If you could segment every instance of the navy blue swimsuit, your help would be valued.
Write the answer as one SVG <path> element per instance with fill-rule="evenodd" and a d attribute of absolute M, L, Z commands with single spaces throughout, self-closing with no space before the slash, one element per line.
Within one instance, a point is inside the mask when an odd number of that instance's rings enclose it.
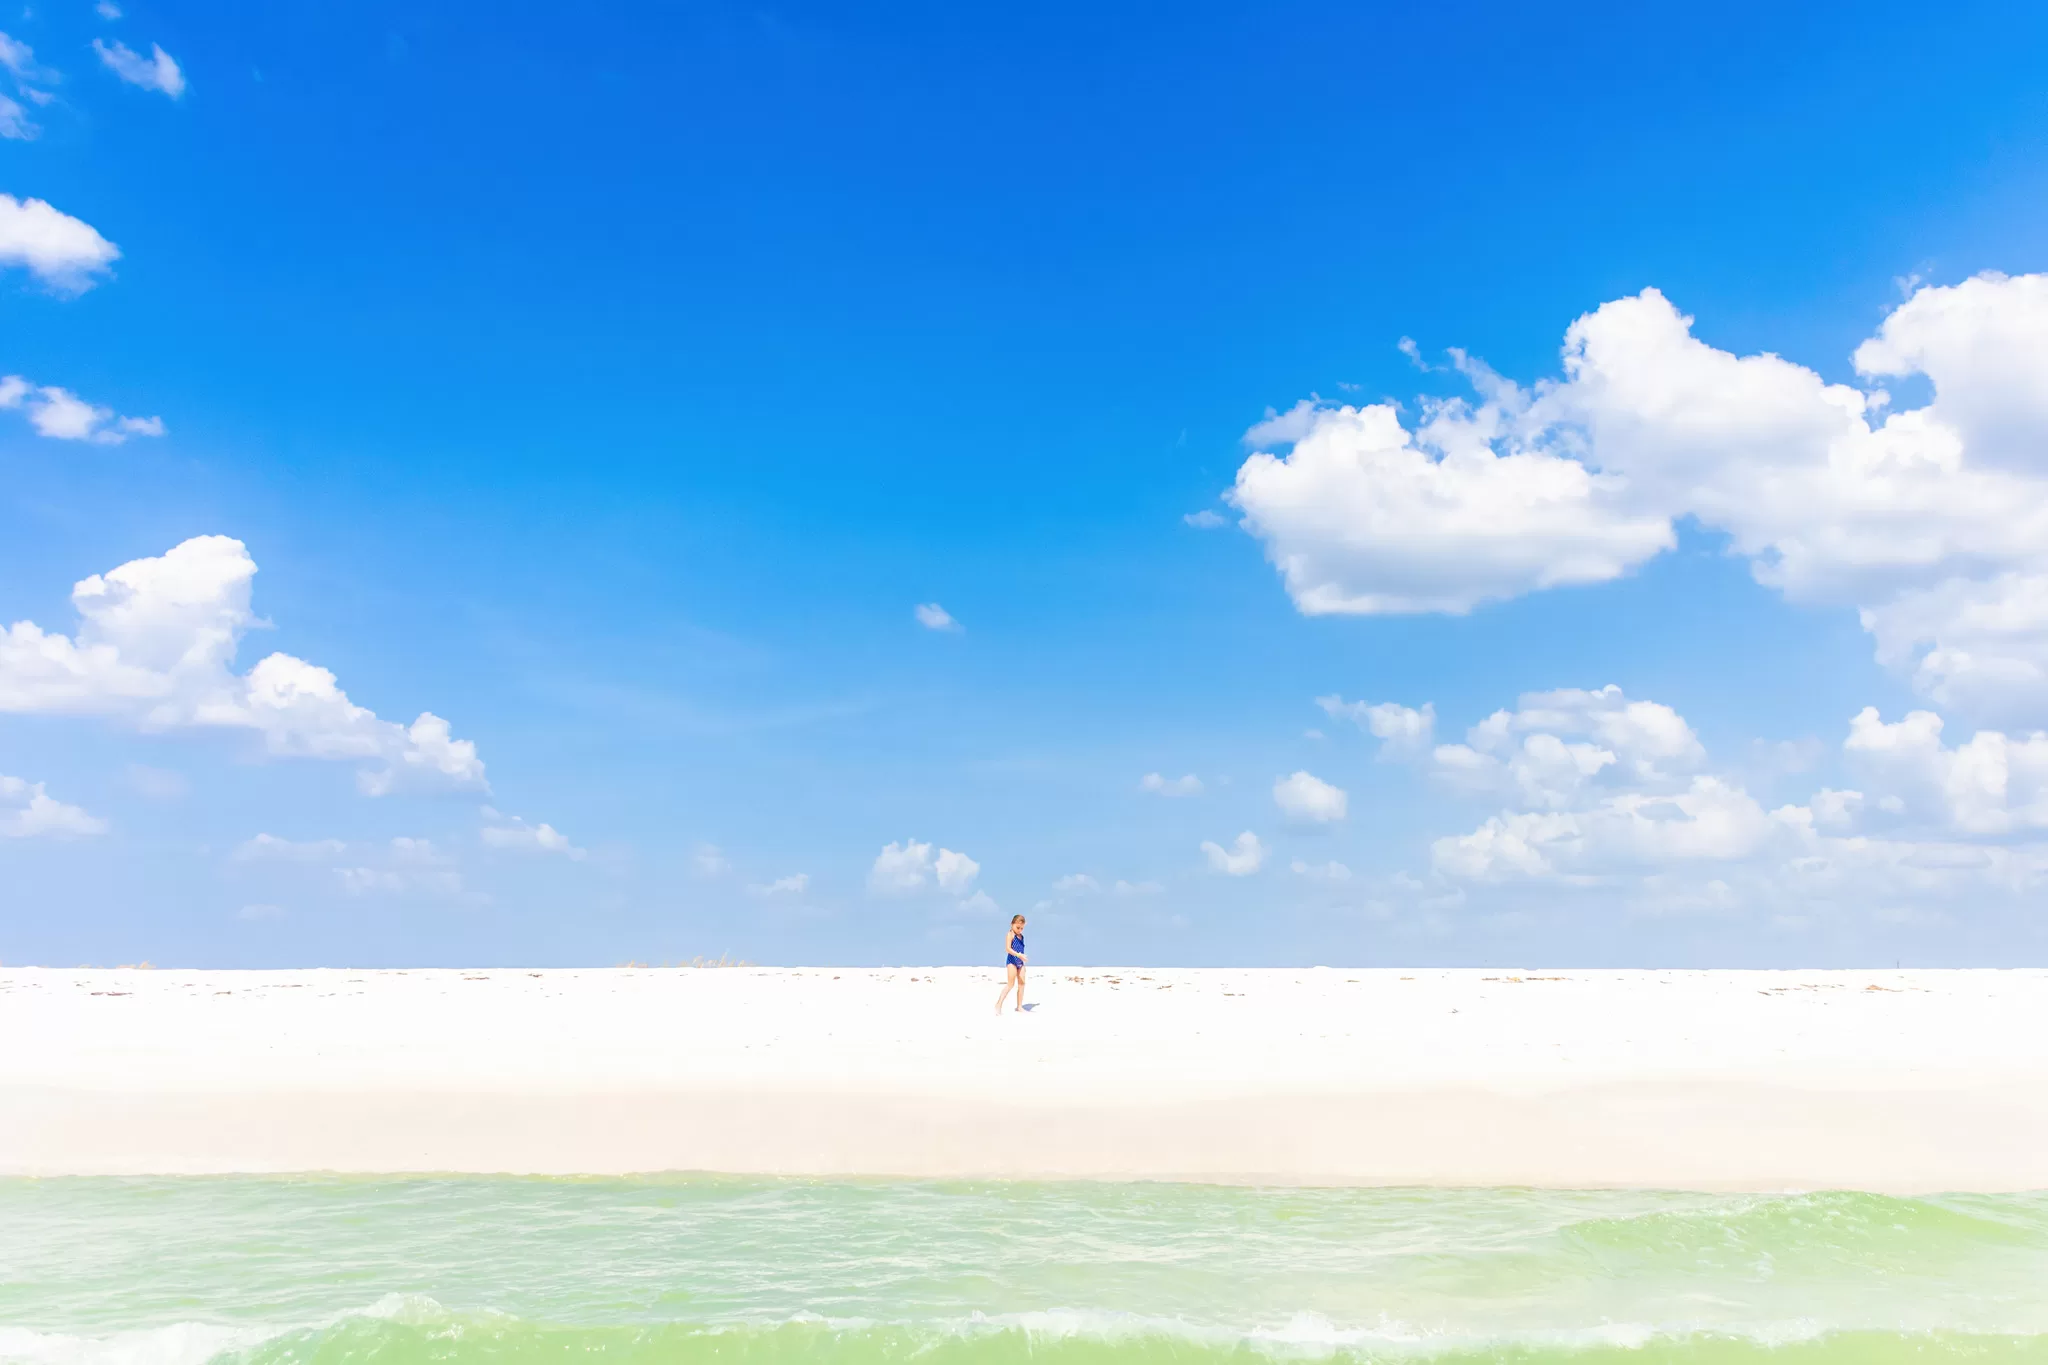
<path fill-rule="evenodd" d="M 1020 955 L 1025 949 L 1025 942 L 1022 934 L 1012 934 L 1010 941 L 1009 951 L 1006 961 L 1007 966 L 1022 967 L 1026 964 Z"/>

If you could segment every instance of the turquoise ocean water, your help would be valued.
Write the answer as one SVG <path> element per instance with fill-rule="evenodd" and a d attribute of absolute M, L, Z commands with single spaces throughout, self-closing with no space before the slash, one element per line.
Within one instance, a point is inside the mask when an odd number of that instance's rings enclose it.
<path fill-rule="evenodd" d="M 781 1181 L 681 1177 L 626 1180 L 282 1178 L 0 1181 L 0 1362 L 126 1365 L 558 1362 L 1159 1362 L 1306 1360 L 1807 1362 L 2048 1361 L 2048 1195 L 1903 1199 L 1851 1194 L 1745 1197 L 1610 1192 L 1269 1190 L 1147 1184 L 981 1184 Z"/>

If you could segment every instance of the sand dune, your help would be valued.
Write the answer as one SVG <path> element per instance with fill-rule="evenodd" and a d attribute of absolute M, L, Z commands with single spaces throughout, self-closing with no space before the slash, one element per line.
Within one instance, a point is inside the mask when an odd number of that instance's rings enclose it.
<path fill-rule="evenodd" d="M 0 1172 L 46 1174 L 306 1171 L 606 1173 L 665 1170 L 806 1174 L 1203 1179 L 1327 1183 L 1998 1190 L 2048 1188 L 2048 971 L 1714 972 L 1039 969 L 1029 1015 L 991 1015 L 998 977 L 986 968 L 220 972 L 0 969 Z"/>

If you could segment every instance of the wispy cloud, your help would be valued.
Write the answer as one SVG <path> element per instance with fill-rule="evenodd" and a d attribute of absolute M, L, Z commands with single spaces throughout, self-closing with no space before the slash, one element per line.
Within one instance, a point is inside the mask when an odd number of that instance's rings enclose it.
<path fill-rule="evenodd" d="M 26 111 L 20 103 L 9 97 L 0 94 L 0 138 L 12 140 L 31 140 L 40 134 L 40 127 L 29 118 Z"/>
<path fill-rule="evenodd" d="M 186 80 L 176 61 L 160 45 L 151 44 L 151 54 L 145 58 L 117 40 L 110 43 L 95 37 L 91 45 L 105 66 L 125 82 L 147 89 L 158 91 L 175 100 L 181 97 L 186 88 Z"/>
<path fill-rule="evenodd" d="M 999 915 L 1001 911 L 1000 905 L 985 890 L 976 890 L 973 894 L 957 902 L 955 909 L 958 913 L 969 916 L 992 917 Z"/>
<path fill-rule="evenodd" d="M 918 604 L 914 609 L 914 615 L 918 622 L 929 630 L 956 633 L 964 631 L 964 627 L 939 603 L 930 603 Z"/>
<path fill-rule="evenodd" d="M 587 851 L 570 843 L 568 839 L 547 823 L 533 825 L 516 816 L 507 816 L 486 805 L 481 812 L 486 823 L 480 831 L 481 840 L 488 848 L 522 850 L 563 855 L 572 860 L 583 860 L 587 855 Z"/>
<path fill-rule="evenodd" d="M 173 801 L 181 799 L 190 793 L 190 783 L 182 773 L 141 764 L 129 764 L 125 775 L 128 788 L 152 801 Z"/>
<path fill-rule="evenodd" d="M 18 375 L 0 376 L 0 409 L 22 411 L 39 435 L 53 439 L 87 441 L 95 444 L 118 445 L 135 436 L 163 436 L 166 429 L 161 417 L 131 417 L 118 415 L 111 409 L 89 403 L 68 390 L 58 386 L 36 385 Z"/>
<path fill-rule="evenodd" d="M 69 837 L 99 835 L 107 830 L 106 822 L 78 807 L 49 797 L 43 783 L 31 783 L 17 777 L 0 775 L 0 838 Z"/>
<path fill-rule="evenodd" d="M 270 861 L 313 862 L 332 861 L 344 853 L 347 847 L 342 840 L 332 838 L 308 841 L 295 841 L 267 833 L 260 833 L 238 845 L 230 856 L 235 862 Z"/>
<path fill-rule="evenodd" d="M 1298 875 L 1314 880 L 1333 882 L 1348 882 L 1352 876 L 1351 870 L 1344 864 L 1334 860 L 1319 864 L 1312 864 L 1296 858 L 1291 865 L 1291 870 Z"/>
<path fill-rule="evenodd" d="M 30 82 L 48 82 L 55 74 L 45 70 L 35 60 L 32 48 L 28 44 L 0 31 L 0 66 L 19 81 Z"/>
<path fill-rule="evenodd" d="M 1349 719 L 1363 730 L 1384 742 L 1384 752 L 1389 756 L 1400 756 L 1424 751 L 1430 746 L 1435 720 L 1434 704 L 1426 704 L 1418 710 L 1394 702 L 1368 703 L 1363 701 L 1347 702 L 1338 694 L 1316 697 L 1316 704 L 1333 718 Z"/>
<path fill-rule="evenodd" d="M 29 45 L 0 31 L 0 67 L 13 77 L 17 93 L 36 105 L 48 104 L 54 96 L 40 86 L 57 80 L 57 73 L 39 66 Z M 12 97 L 0 95 L 0 138 L 15 140 L 33 140 L 42 131 L 21 103 Z"/>

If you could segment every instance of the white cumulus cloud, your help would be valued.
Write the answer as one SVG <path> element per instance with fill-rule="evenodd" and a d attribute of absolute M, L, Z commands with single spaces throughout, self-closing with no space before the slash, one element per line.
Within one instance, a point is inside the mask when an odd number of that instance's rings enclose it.
<path fill-rule="evenodd" d="M 98 835 L 107 831 L 106 821 L 91 815 L 80 807 L 59 801 L 49 796 L 43 783 L 32 783 L 17 777 L 0 775 L 0 838 L 71 837 Z"/>
<path fill-rule="evenodd" d="M 919 604 L 914 609 L 914 615 L 917 621 L 927 629 L 942 632 L 959 632 L 965 629 L 945 608 L 936 602 Z"/>
<path fill-rule="evenodd" d="M 1272 798 L 1290 820 L 1312 823 L 1332 823 L 1346 818 L 1348 806 L 1347 793 L 1303 770 L 1275 781 Z"/>
<path fill-rule="evenodd" d="M 71 597 L 81 619 L 70 637 L 21 620 L 0 633 L 0 712 L 104 716 L 152 733 L 183 728 L 252 731 L 270 755 L 359 762 L 358 785 L 367 794 L 382 795 L 404 781 L 484 787 L 484 766 L 470 741 L 453 739 L 447 721 L 424 712 L 408 727 L 384 720 L 349 700 L 330 671 L 289 655 L 272 652 L 241 674 L 233 666 L 241 637 L 255 622 L 249 597 L 256 566 L 241 542 L 221 535 L 187 540 L 160 557 L 135 560 L 76 583 Z"/>
<path fill-rule="evenodd" d="M 24 267 L 56 291 L 75 294 L 90 288 L 120 255 L 118 248 L 85 222 L 60 211 L 40 199 L 19 199 L 0 193 L 0 267 Z"/>
<path fill-rule="evenodd" d="M 796 873 L 759 884 L 750 884 L 747 888 L 748 894 L 761 898 L 789 895 L 794 896 L 803 894 L 807 889 L 810 880 L 808 874 Z"/>
<path fill-rule="evenodd" d="M 1621 486 L 1567 456 L 1537 449 L 1494 450 L 1507 418 L 1493 402 L 1474 410 L 1454 401 L 1433 406 L 1419 432 L 1408 432 L 1392 404 L 1319 409 L 1288 427 L 1297 434 L 1290 454 L 1257 451 L 1245 461 L 1228 496 L 1281 574 L 1298 608 L 1306 614 L 1464 613 L 1481 603 L 1543 588 L 1612 580 L 1676 542 L 1668 518 L 1625 511 Z"/>
<path fill-rule="evenodd" d="M 967 855 L 942 848 L 938 852 L 934 865 L 934 871 L 937 882 L 942 889 L 953 894 L 965 894 L 978 876 L 980 869 L 979 863 Z"/>
<path fill-rule="evenodd" d="M 871 866 L 867 881 L 870 892 L 877 895 L 902 895 L 921 891 L 933 885 L 951 894 L 965 895 L 979 874 L 980 865 L 968 855 L 915 840 L 906 840 L 885 845 Z"/>
<path fill-rule="evenodd" d="M 1919 287 L 1853 355 L 1866 387 L 1827 382 L 1812 369 L 1770 353 L 1739 356 L 1694 337 L 1690 320 L 1654 289 L 1605 304 L 1573 323 L 1565 335 L 1562 377 L 1524 389 L 1453 353 L 1477 392 L 1474 400 L 1425 401 L 1412 431 L 1391 404 L 1357 408 L 1312 404 L 1253 431 L 1294 440 L 1286 456 L 1260 450 L 1244 463 L 1231 494 L 1304 612 L 1463 611 L 1482 601 L 1615 577 L 1674 544 L 1672 525 L 1684 517 L 1727 536 L 1761 582 L 1800 602 L 1856 608 L 1881 658 L 1937 703 L 2013 719 L 2048 720 L 2048 366 L 2048 277 L 1985 274 L 1955 285 Z M 1922 407 L 1896 411 L 1878 381 L 1909 377 L 1929 380 L 1934 397 Z"/>
<path fill-rule="evenodd" d="M 1875 707 L 1867 707 L 1852 719 L 1844 750 L 1865 775 L 1867 788 L 1890 800 L 1891 813 L 1914 817 L 1967 835 L 1997 835 L 2032 829 L 2048 829 L 2048 732 L 2015 737 L 1993 730 L 1981 730 L 1958 746 L 1944 743 L 1945 721 L 1935 713 L 1917 709 L 1894 723 L 1884 723 Z M 1835 823 L 1848 824 L 1857 812 L 1846 805 L 1831 814 Z M 1836 800 L 1856 795 L 1855 807 L 1861 808 L 1863 793 L 1841 793 Z"/>
<path fill-rule="evenodd" d="M 1184 797 L 1198 795 L 1204 791 L 1204 783 L 1193 773 L 1170 779 L 1157 772 L 1151 772 L 1142 777 L 1139 786 L 1142 791 L 1167 797 Z"/>
<path fill-rule="evenodd" d="M 0 376 L 0 409 L 22 411 L 39 435 L 53 439 L 76 440 L 108 445 L 122 444 L 133 436 L 163 436 L 166 428 L 161 418 L 153 416 L 144 418 L 119 416 L 110 409 L 86 402 L 62 387 L 35 385 L 18 375 Z"/>
<path fill-rule="evenodd" d="M 2016 737 L 1983 729 L 1959 745 L 1946 742 L 1940 716 L 1920 710 L 1888 724 L 1870 707 L 1851 719 L 1843 756 L 1862 778 L 1860 791 L 1821 786 L 1803 803 L 1767 808 L 1734 777 L 1713 771 L 1690 726 L 1673 710 L 1607 689 L 1532 694 L 1470 729 L 1466 744 L 1439 746 L 1434 771 L 1454 788 L 1503 804 L 1474 829 L 1434 840 L 1430 859 L 1439 879 L 1460 887 L 1534 882 L 1569 888 L 1622 890 L 1648 908 L 1671 911 L 1783 907 L 1796 915 L 1828 903 L 1858 913 L 1908 913 L 1915 904 L 1937 910 L 1989 895 L 2036 896 L 2048 877 L 2048 733 Z"/>
<path fill-rule="evenodd" d="M 161 46 L 152 44 L 150 55 L 146 57 L 137 53 L 118 40 L 111 42 L 95 38 L 91 44 L 104 65 L 126 83 L 165 94 L 174 100 L 180 98 L 186 89 L 186 80 L 178 64 Z"/>
<path fill-rule="evenodd" d="M 1470 793 L 1505 796 L 1530 807 L 1555 809 L 1570 805 L 1586 790 L 1607 783 L 1660 782 L 1688 773 L 1704 760 L 1704 751 L 1688 723 L 1667 705 L 1627 698 L 1618 687 L 1611 685 L 1595 691 L 1568 689 L 1524 695 L 1515 711 L 1499 710 L 1468 730 L 1464 744 L 1439 745 L 1432 754 L 1434 770 L 1450 786 Z"/>
<path fill-rule="evenodd" d="M 1653 873 L 1668 866 L 1732 862 L 1755 858 L 1774 844 L 1789 848 L 1792 830 L 1731 779 L 1703 771 L 1707 754 L 1687 721 L 1668 705 L 1629 698 L 1613 685 L 1596 690 L 1568 689 L 1524 695 L 1514 710 L 1501 709 L 1469 729 L 1464 743 L 1439 745 L 1432 755 L 1434 773 L 1453 790 L 1505 802 L 1508 807 L 1469 833 L 1437 839 L 1432 847 L 1432 863 L 1441 874 L 1474 882 L 1551 876 L 1569 881 L 1626 873 Z"/>
<path fill-rule="evenodd" d="M 1254 832 L 1244 830 L 1227 849 L 1209 840 L 1199 845 L 1211 870 L 1233 877 L 1246 876 L 1256 873 L 1263 864 L 1267 850 Z"/>

